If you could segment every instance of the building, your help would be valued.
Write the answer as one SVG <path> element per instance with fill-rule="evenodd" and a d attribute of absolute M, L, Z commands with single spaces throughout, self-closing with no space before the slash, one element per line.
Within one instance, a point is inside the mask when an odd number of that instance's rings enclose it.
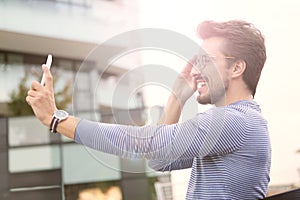
<path fill-rule="evenodd" d="M 136 160 L 122 159 L 94 151 L 86 148 L 58 135 L 53 135 L 32 116 L 28 115 L 28 110 L 22 96 L 33 80 L 39 80 L 42 74 L 40 66 L 45 62 L 47 54 L 51 53 L 53 57 L 52 71 L 55 78 L 55 90 L 59 92 L 57 101 L 61 101 L 61 106 L 77 116 L 105 122 L 142 125 L 145 121 L 145 109 L 143 105 L 143 91 L 134 90 L 135 86 L 144 78 L 141 74 L 131 74 L 124 76 L 132 66 L 140 63 L 139 56 L 133 56 L 129 59 L 121 58 L 116 61 L 111 60 L 125 51 L 132 41 L 117 41 L 110 38 L 137 27 L 138 23 L 138 10 L 136 1 L 116 0 L 49 0 L 0 0 L 0 117 L 0 170 L 0 199 L 64 199 L 68 200 L 75 199 L 83 200 L 87 196 L 101 197 L 110 193 L 121 195 L 125 199 L 153 199 L 155 195 L 154 181 L 164 178 L 168 180 L 168 174 L 158 174 L 148 169 L 144 160 Z M 125 99 L 115 100 L 133 90 L 136 91 Z"/>

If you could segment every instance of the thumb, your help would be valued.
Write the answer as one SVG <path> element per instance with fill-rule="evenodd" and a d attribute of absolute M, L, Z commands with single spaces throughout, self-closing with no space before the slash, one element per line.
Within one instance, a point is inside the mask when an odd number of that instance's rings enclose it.
<path fill-rule="evenodd" d="M 44 74 L 45 74 L 45 87 L 50 90 L 53 91 L 53 77 L 48 67 L 44 64 L 42 66 Z"/>

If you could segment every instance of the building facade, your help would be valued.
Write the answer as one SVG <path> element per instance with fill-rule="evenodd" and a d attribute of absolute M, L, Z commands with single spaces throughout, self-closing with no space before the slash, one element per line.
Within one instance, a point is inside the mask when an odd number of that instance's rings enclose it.
<path fill-rule="evenodd" d="M 137 1 L 117 0 L 113 1 L 105 0 L 25 0 L 1 0 L 0 5 L 0 125 L 0 174 L 0 199 L 78 199 L 83 200 L 90 197 L 97 199 L 103 199 L 109 195 L 115 195 L 114 199 L 155 199 L 156 194 L 154 184 L 158 180 L 164 179 L 168 180 L 168 174 L 159 174 L 150 170 L 144 160 L 134 160 L 124 159 L 94 151 L 77 144 L 62 136 L 50 134 L 48 129 L 40 124 L 33 115 L 24 98 L 31 82 L 35 80 L 39 81 L 42 75 L 41 66 L 45 61 L 47 54 L 53 54 L 53 63 L 51 69 L 54 76 L 55 88 L 58 106 L 79 117 L 110 123 L 117 123 L 141 125 L 145 123 L 145 108 L 143 102 L 143 92 L 134 89 L 143 79 L 143 75 L 134 73 L 124 78 L 124 74 L 128 73 L 132 66 L 139 64 L 140 60 L 138 56 L 128 59 L 111 61 L 118 55 L 123 53 L 132 41 L 117 41 L 110 39 L 117 35 L 138 27 L 138 10 Z M 132 91 L 136 91 L 130 97 L 125 95 Z M 115 100 L 124 94 L 126 98 Z"/>

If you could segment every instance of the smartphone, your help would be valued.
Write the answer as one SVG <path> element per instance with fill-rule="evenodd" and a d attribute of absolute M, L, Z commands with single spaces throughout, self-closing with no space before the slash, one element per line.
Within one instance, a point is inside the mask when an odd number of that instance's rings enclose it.
<path fill-rule="evenodd" d="M 49 53 L 46 61 L 46 65 L 48 69 L 50 69 L 52 62 L 52 55 L 50 54 Z M 41 81 L 41 85 L 45 86 L 45 75 L 43 72 L 42 80 Z"/>

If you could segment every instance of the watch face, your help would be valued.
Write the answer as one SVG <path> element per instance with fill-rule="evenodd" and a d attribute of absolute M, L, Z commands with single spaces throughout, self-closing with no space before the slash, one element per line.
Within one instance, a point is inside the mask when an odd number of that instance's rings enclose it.
<path fill-rule="evenodd" d="M 57 110 L 55 113 L 55 117 L 59 119 L 64 119 L 68 117 L 68 113 L 66 111 L 62 110 Z"/>

